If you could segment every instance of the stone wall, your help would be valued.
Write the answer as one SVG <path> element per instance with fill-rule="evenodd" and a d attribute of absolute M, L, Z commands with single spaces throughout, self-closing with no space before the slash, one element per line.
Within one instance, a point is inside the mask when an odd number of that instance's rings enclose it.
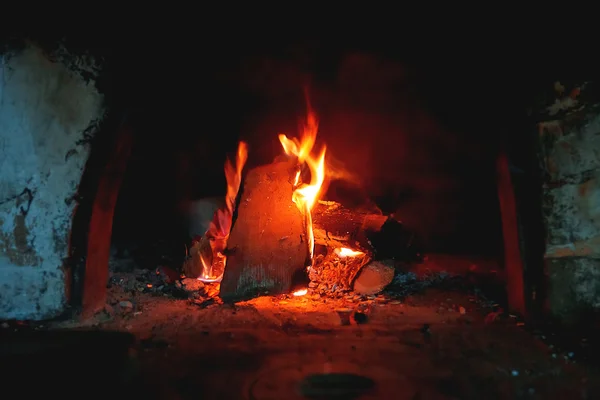
<path fill-rule="evenodd" d="M 569 88 L 557 83 L 555 87 L 556 99 L 545 108 L 542 120 L 539 124 L 539 155 L 545 178 L 543 202 L 546 231 L 546 271 L 548 282 L 547 306 L 551 314 L 566 322 L 574 322 L 600 311 L 600 102 L 593 98 L 594 85 L 589 83 Z"/>
<path fill-rule="evenodd" d="M 98 66 L 87 57 L 69 55 L 64 48 L 54 49 L 50 55 L 31 43 L 18 50 L 4 53 L 0 59 L 0 319 L 42 319 L 57 316 L 65 310 L 68 294 L 68 277 L 64 269 L 69 250 L 69 238 L 73 214 L 76 204 L 75 197 L 89 152 L 85 138 L 93 134 L 104 114 L 103 97 L 96 89 L 93 78 Z"/>

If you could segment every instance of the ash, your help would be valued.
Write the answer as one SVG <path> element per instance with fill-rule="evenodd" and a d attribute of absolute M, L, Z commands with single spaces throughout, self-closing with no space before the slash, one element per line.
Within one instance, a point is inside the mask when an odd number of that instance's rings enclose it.
<path fill-rule="evenodd" d="M 382 294 L 361 297 L 349 291 L 340 291 L 341 296 L 327 294 L 264 296 L 234 304 L 220 304 L 217 294 L 219 287 L 184 278 L 167 268 L 112 274 L 106 310 L 90 320 L 71 320 L 34 326 L 21 323 L 3 323 L 0 331 L 55 330 L 53 337 L 68 330 L 81 331 L 92 326 L 97 330 L 126 332 L 136 340 L 122 355 L 117 354 L 101 379 L 111 389 L 113 380 L 125 375 L 129 398 L 265 398 L 295 398 L 306 377 L 329 371 L 359 374 L 375 381 L 378 398 L 491 398 L 531 398 L 598 398 L 600 377 L 596 369 L 592 368 L 594 337 L 581 338 L 582 345 L 551 342 L 555 337 L 549 330 L 538 334 L 525 323 L 502 311 L 483 296 L 482 281 L 475 281 L 467 274 L 453 276 L 443 270 L 456 271 L 457 262 L 445 259 L 435 263 L 431 260 L 424 266 L 398 265 L 395 278 Z M 79 365 L 87 372 L 95 361 L 91 353 Z M 463 263 L 468 270 L 473 262 L 466 259 Z M 20 347 L 6 345 L 13 354 Z M 37 364 L 27 358 L 27 369 Z M 123 393 L 119 387 L 114 389 L 115 397 Z M 97 339 L 106 347 L 107 337 Z"/>
<path fill-rule="evenodd" d="M 147 296 L 187 300 L 191 303 L 204 307 L 220 303 L 219 294 L 219 283 L 204 283 L 198 279 L 188 278 L 167 267 L 160 267 L 155 270 L 135 270 L 130 273 L 113 273 L 109 280 L 109 298 L 108 305 L 113 307 L 124 302 L 135 303 L 134 299 L 142 295 Z"/>

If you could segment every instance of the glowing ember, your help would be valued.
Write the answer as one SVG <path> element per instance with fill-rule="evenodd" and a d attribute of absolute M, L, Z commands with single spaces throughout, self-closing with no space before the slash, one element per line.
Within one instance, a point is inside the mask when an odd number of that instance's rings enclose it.
<path fill-rule="evenodd" d="M 308 291 L 307 289 L 303 289 L 293 292 L 293 296 L 299 297 L 302 296 L 306 295 Z"/>
<path fill-rule="evenodd" d="M 314 253 L 314 236 L 312 222 L 311 209 L 317 201 L 325 178 L 325 156 L 326 148 L 324 145 L 318 156 L 311 155 L 318 129 L 318 121 L 316 115 L 308 104 L 308 112 L 300 140 L 295 138 L 290 139 L 284 134 L 279 134 L 279 139 L 285 152 L 289 156 L 296 156 L 300 169 L 305 163 L 310 172 L 310 183 L 301 182 L 301 169 L 296 174 L 293 194 L 292 199 L 302 213 L 305 217 L 309 249 L 311 260 Z"/>
<path fill-rule="evenodd" d="M 335 253 L 340 257 L 342 258 L 349 257 L 356 257 L 356 256 L 364 254 L 363 252 L 353 250 L 348 248 L 342 247 L 343 248 L 339 248 L 335 249 Z"/>

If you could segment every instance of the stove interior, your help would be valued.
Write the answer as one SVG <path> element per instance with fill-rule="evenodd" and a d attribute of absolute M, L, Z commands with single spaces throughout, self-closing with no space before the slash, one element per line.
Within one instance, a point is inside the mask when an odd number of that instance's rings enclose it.
<path fill-rule="evenodd" d="M 568 81 L 569 74 L 540 69 L 540 63 L 518 68 L 509 63 L 491 66 L 479 60 L 437 62 L 367 41 L 250 41 L 207 46 L 202 54 L 148 65 L 149 44 L 143 46 L 133 34 L 118 42 L 76 35 L 61 38 L 13 37 L 3 43 L 0 117 L 0 241 L 0 308 L 2 355 L 15 379 L 33 372 L 40 377 L 42 394 L 75 392 L 53 366 L 60 358 L 71 364 L 73 387 L 103 381 L 97 395 L 160 398 L 444 398 L 551 398 L 598 393 L 596 337 L 600 299 L 598 202 L 600 190 L 597 185 L 600 92 L 592 81 Z M 500 70 L 513 70 L 518 78 L 498 78 Z"/>

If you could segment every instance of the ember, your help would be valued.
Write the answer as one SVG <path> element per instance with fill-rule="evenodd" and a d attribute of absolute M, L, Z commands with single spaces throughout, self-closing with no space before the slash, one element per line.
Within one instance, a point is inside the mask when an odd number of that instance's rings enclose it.
<path fill-rule="evenodd" d="M 319 194 L 325 178 L 325 156 L 326 148 L 324 145 L 318 157 L 314 157 L 310 154 L 314 145 L 318 129 L 318 121 L 316 115 L 309 105 L 307 120 L 303 130 L 303 134 L 300 141 L 295 138 L 291 140 L 284 134 L 279 134 L 279 139 L 286 154 L 297 158 L 298 168 L 294 181 L 295 188 L 292 199 L 304 216 L 306 229 L 309 242 L 309 251 L 312 260 L 314 253 L 314 235 L 313 231 L 311 210 L 318 199 Z M 308 166 L 311 179 L 309 184 L 303 183 L 300 178 L 303 164 Z"/>

